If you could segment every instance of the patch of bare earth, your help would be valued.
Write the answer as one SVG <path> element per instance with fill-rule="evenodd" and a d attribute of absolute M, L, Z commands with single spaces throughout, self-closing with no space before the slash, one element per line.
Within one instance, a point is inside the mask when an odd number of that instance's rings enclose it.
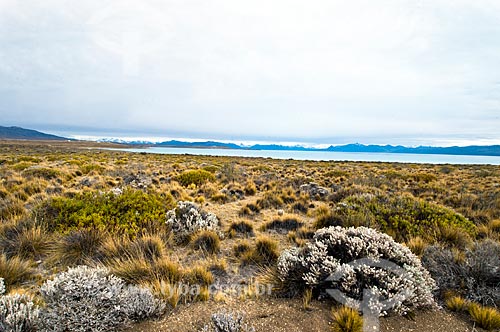
<path fill-rule="evenodd" d="M 211 314 L 222 310 L 239 312 L 244 313 L 246 321 L 255 327 L 256 332 L 322 332 L 329 331 L 331 322 L 330 313 L 330 303 L 314 301 L 311 309 L 305 310 L 300 299 L 274 299 L 262 298 L 254 300 L 242 300 L 233 299 L 226 303 L 219 303 L 212 301 L 179 306 L 161 320 L 141 323 L 131 327 L 125 332 L 197 332 L 210 321 Z M 382 332 L 408 331 L 417 332 L 467 332 L 477 331 L 472 325 L 451 313 L 442 310 L 429 312 L 418 312 L 414 320 L 401 317 L 382 318 L 380 328 Z"/>

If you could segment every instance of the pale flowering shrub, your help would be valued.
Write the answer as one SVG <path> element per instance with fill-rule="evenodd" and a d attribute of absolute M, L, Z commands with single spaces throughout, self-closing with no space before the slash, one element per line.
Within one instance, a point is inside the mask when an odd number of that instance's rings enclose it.
<path fill-rule="evenodd" d="M 212 315 L 211 318 L 211 323 L 204 326 L 199 332 L 255 332 L 255 329 L 246 323 L 244 321 L 244 316 L 238 313 L 224 312 L 220 312 Z"/>
<path fill-rule="evenodd" d="M 317 293 L 324 294 L 329 289 L 338 290 L 348 298 L 360 302 L 367 290 L 383 299 L 394 302 L 388 310 L 374 310 L 382 315 L 390 311 L 404 313 L 410 310 L 423 307 L 432 307 L 436 305 L 433 296 L 435 284 L 426 269 L 422 267 L 420 260 L 406 247 L 396 242 L 389 236 L 372 229 L 364 227 L 343 228 L 338 226 L 320 229 L 316 232 L 311 242 L 303 248 L 293 248 L 285 251 L 280 255 L 277 265 L 277 271 L 284 295 L 294 296 L 307 288 L 311 288 Z M 397 268 L 398 273 L 394 273 L 391 269 L 384 267 L 384 261 Z M 367 258 L 374 262 L 381 262 L 380 267 L 376 264 L 365 264 L 361 260 Z"/>
<path fill-rule="evenodd" d="M 126 285 L 123 280 L 112 275 L 104 268 L 92 268 L 85 266 L 78 266 L 55 276 L 54 279 L 46 281 L 41 287 L 40 292 L 46 304 L 41 314 L 45 331 L 63 332 L 68 331 L 108 331 L 120 328 L 130 321 L 136 321 L 160 314 L 166 306 L 154 297 L 151 292 L 147 289 Z"/>
<path fill-rule="evenodd" d="M 32 298 L 26 295 L 14 294 L 12 295 L 0 296 L 0 331 L 11 332 L 32 332 L 37 331 L 39 323 L 39 308 L 33 303 Z"/>
<path fill-rule="evenodd" d="M 166 217 L 167 219 L 166 223 L 181 242 L 193 234 L 201 230 L 205 230 L 218 231 L 219 227 L 219 220 L 214 214 L 205 212 L 197 205 L 191 202 L 184 201 L 180 201 L 175 209 L 169 210 Z"/>
<path fill-rule="evenodd" d="M 6 290 L 4 280 L 5 279 L 0 277 L 0 296 L 4 294 Z"/>

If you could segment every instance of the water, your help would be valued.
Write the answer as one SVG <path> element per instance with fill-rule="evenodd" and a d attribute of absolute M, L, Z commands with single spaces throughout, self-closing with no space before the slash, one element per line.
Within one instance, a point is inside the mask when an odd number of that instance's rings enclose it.
<path fill-rule="evenodd" d="M 435 164 L 483 164 L 500 165 L 500 157 L 496 156 L 479 156 L 457 155 L 421 154 L 372 153 L 337 152 L 317 151 L 290 151 L 258 150 L 214 149 L 184 148 L 152 147 L 147 148 L 136 148 L 108 149 L 113 150 L 133 152 L 137 153 L 142 152 L 158 154 L 185 154 L 196 155 L 219 156 L 244 157 L 255 157 L 279 159 L 311 160 L 316 161 L 357 161 L 380 162 L 422 163 Z"/>

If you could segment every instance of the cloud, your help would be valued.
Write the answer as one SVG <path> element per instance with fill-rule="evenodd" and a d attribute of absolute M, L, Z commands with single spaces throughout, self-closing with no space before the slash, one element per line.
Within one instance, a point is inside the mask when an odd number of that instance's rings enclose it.
<path fill-rule="evenodd" d="M 4 124 L 30 125 L 39 128 L 93 128 L 98 131 L 157 133 L 176 133 L 195 136 L 271 138 L 304 141 L 347 140 L 367 142 L 384 140 L 393 143 L 483 139 L 500 142 L 500 106 L 498 61 L 500 30 L 500 6 L 497 1 L 438 0 L 325 1 L 308 2 L 301 0 L 252 1 L 218 0 L 208 2 L 199 0 L 141 1 L 122 0 L 73 2 L 60 0 L 34 1 L 1 0 L 0 8 L 0 110 Z"/>

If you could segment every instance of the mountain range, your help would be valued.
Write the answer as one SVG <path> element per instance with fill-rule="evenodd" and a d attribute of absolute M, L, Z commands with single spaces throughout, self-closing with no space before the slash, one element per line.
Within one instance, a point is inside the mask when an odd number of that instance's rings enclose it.
<path fill-rule="evenodd" d="M 331 146 L 326 148 L 322 148 L 306 147 L 298 145 L 292 146 L 273 144 L 240 145 L 233 143 L 227 143 L 214 141 L 196 142 L 189 142 L 174 140 L 156 143 L 147 141 L 126 141 L 118 139 L 103 139 L 98 141 L 130 145 L 183 148 L 202 148 L 209 149 L 213 148 L 224 149 L 270 150 L 303 151 L 312 151 L 351 152 L 360 153 L 364 152 L 375 153 L 395 153 L 418 154 L 470 155 L 493 156 L 500 156 L 500 145 L 478 146 L 468 146 L 460 147 L 458 146 L 446 147 L 420 146 L 416 147 L 407 147 L 399 145 L 366 145 L 357 143 L 344 145 Z M 58 136 L 44 133 L 34 130 L 17 127 L 8 127 L 0 126 L 0 139 L 46 140 L 74 140 Z"/>
<path fill-rule="evenodd" d="M 13 126 L 10 127 L 0 126 L 0 139 L 10 139 L 33 140 L 68 140 L 70 139 L 58 136 L 44 133 L 34 130 Z"/>

